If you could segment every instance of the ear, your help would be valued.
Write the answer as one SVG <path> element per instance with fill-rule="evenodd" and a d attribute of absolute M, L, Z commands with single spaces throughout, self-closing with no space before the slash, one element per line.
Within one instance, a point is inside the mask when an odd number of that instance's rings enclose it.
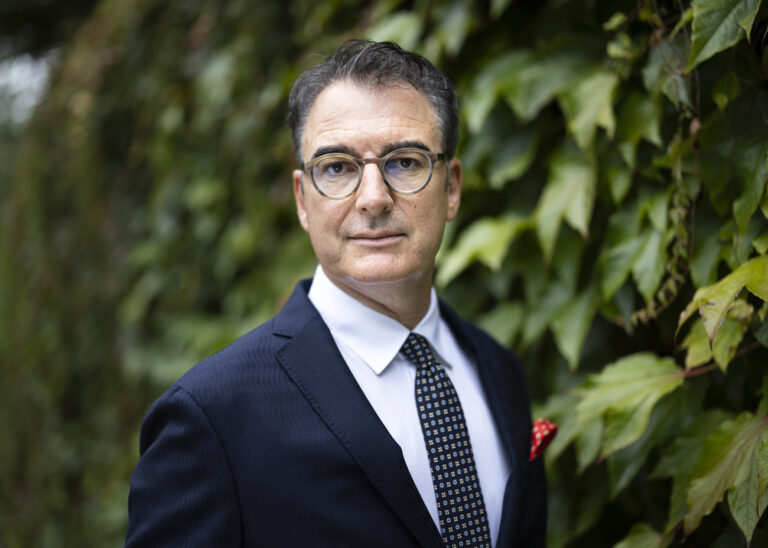
<path fill-rule="evenodd" d="M 456 217 L 459 207 L 461 199 L 462 177 L 462 168 L 460 160 L 456 158 L 452 158 L 448 166 L 449 174 L 447 193 L 447 203 L 446 220 L 451 221 Z"/>
<path fill-rule="evenodd" d="M 293 177 L 293 189 L 296 205 L 298 218 L 302 227 L 306 232 L 308 229 L 307 211 L 304 199 L 304 192 L 302 179 L 303 177 L 303 170 L 294 170 L 292 175 Z"/>

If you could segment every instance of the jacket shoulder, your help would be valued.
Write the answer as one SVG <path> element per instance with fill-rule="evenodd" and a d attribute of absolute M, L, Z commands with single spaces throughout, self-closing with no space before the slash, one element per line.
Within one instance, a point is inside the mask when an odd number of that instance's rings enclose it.
<path fill-rule="evenodd" d="M 194 365 L 172 385 L 194 394 L 199 387 L 224 382 L 228 379 L 240 377 L 247 370 L 252 371 L 266 366 L 274 362 L 274 355 L 285 342 L 283 338 L 275 336 L 272 331 L 273 318 L 267 322 L 246 333 L 213 354 Z"/>

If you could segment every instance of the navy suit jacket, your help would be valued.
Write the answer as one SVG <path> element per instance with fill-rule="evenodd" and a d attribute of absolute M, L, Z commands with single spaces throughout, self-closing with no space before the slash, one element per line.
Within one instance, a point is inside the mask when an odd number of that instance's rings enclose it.
<path fill-rule="evenodd" d="M 130 482 L 128 547 L 326 547 L 441 547 L 441 537 L 408 471 L 400 449 L 377 416 L 343 360 L 328 329 L 306 295 L 310 282 L 302 282 L 277 316 L 193 368 L 166 391 L 149 410 L 141 429 L 140 458 Z M 482 384 L 510 465 L 497 546 L 535 548 L 545 545 L 546 497 L 542 460 L 529 461 L 531 422 L 523 372 L 515 358 L 483 332 L 461 319 L 441 302 L 441 313 L 464 350 L 477 365 Z"/>

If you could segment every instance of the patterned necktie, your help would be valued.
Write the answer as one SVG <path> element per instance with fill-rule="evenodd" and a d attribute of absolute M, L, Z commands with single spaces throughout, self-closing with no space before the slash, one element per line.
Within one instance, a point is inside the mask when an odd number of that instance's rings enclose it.
<path fill-rule="evenodd" d="M 411 332 L 400 351 L 417 366 L 415 385 L 415 394 L 420 420 L 430 464 L 431 472 L 437 503 L 442 538 L 446 545 L 452 547 L 491 547 L 490 534 L 484 502 L 477 475 L 468 431 L 458 396 L 450 379 L 432 352 L 425 338 Z"/>

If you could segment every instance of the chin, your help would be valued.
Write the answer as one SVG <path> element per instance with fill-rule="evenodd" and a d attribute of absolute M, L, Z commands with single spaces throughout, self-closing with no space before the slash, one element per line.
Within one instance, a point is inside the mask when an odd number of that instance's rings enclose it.
<path fill-rule="evenodd" d="M 369 285 L 377 285 L 394 284 L 422 279 L 424 275 L 424 271 L 402 270 L 390 267 L 376 268 L 358 269 L 351 273 L 346 277 L 350 284 Z"/>

